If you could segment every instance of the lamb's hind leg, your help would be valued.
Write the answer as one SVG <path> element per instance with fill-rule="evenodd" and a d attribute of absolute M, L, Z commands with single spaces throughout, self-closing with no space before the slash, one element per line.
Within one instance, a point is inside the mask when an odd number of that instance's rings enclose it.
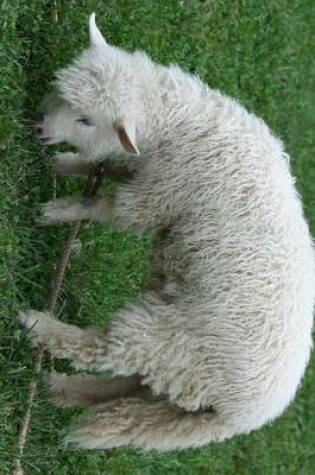
<path fill-rule="evenodd" d="M 161 400 L 155 400 L 151 398 L 131 397 L 127 397 L 114 400 L 92 407 L 89 413 L 79 418 L 78 423 L 74 426 L 65 440 L 66 445 L 70 443 L 82 448 L 89 449 L 109 449 L 125 445 L 131 445 L 145 449 L 155 448 L 159 439 L 163 439 L 163 443 L 167 448 L 169 444 L 169 438 L 168 431 L 172 432 L 178 423 L 178 412 L 176 409 L 172 410 L 168 402 Z"/>
<path fill-rule="evenodd" d="M 154 293 L 149 293 L 135 304 L 129 305 L 119 311 L 112 318 L 105 330 L 87 328 L 83 329 L 76 326 L 63 323 L 55 319 L 51 314 L 32 310 L 20 313 L 20 323 L 30 330 L 29 335 L 34 345 L 40 344 L 58 358 L 67 358 L 71 360 L 74 367 L 79 369 L 103 371 L 108 370 L 112 371 L 115 376 L 146 375 L 151 374 L 150 378 L 145 380 L 145 384 L 151 384 L 157 377 L 160 382 L 159 391 L 164 384 L 164 378 L 168 380 L 168 364 L 175 358 L 180 360 L 176 365 L 181 365 L 181 360 L 178 356 L 187 343 L 185 333 L 178 329 L 173 329 L 173 321 L 176 308 L 173 304 L 167 304 Z"/>
<path fill-rule="evenodd" d="M 30 331 L 29 335 L 34 346 L 42 345 L 45 349 L 50 351 L 56 358 L 67 358 L 72 360 L 74 366 L 79 369 L 102 369 L 102 363 L 107 361 L 107 342 L 106 333 L 95 329 L 82 329 L 74 325 L 66 324 L 56 319 L 48 312 L 42 312 L 34 310 L 28 310 L 19 314 L 19 322 Z"/>
<path fill-rule="evenodd" d="M 73 443 L 81 448 L 92 449 L 98 448 L 108 449 L 125 445 L 131 445 L 138 448 L 163 450 L 184 449 L 191 447 L 197 447 L 213 441 L 218 441 L 235 434 L 235 427 L 226 425 L 222 422 L 213 410 L 205 411 L 186 412 L 171 404 L 165 399 L 133 397 L 127 397 L 110 401 L 93 407 L 89 414 L 80 418 L 77 425 L 70 433 L 66 439 L 65 443 Z"/>
<path fill-rule="evenodd" d="M 131 394 L 135 394 L 146 390 L 143 388 L 140 389 L 140 379 L 138 376 L 122 377 L 115 377 L 111 379 L 105 379 L 100 377 L 84 374 L 77 374 L 69 375 L 54 372 L 46 374 L 45 381 L 51 393 L 51 401 L 56 405 L 61 407 L 82 406 L 90 406 L 102 403 L 114 398 L 119 398 Z"/>

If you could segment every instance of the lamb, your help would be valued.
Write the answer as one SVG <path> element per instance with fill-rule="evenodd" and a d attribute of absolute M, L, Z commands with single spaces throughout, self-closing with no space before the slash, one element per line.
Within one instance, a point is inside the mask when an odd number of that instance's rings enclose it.
<path fill-rule="evenodd" d="M 45 145 L 67 141 L 78 149 L 77 154 L 57 154 L 54 166 L 59 173 L 85 175 L 96 162 L 104 160 L 108 176 L 119 182 L 117 188 L 89 202 L 74 198 L 61 199 L 42 205 L 42 221 L 47 224 L 85 219 L 105 221 L 115 227 L 139 233 L 150 231 L 153 236 L 151 275 L 146 295 L 118 311 L 104 329 L 84 329 L 58 321 L 48 313 L 31 310 L 20 313 L 19 320 L 28 329 L 32 344 L 41 344 L 56 357 L 69 358 L 78 370 L 112 371 L 112 379 L 105 380 L 89 375 L 57 375 L 50 378 L 57 405 L 87 405 L 91 408 L 65 440 L 84 448 L 111 448 L 127 444 L 144 449 L 172 450 L 200 446 L 252 431 L 280 416 L 293 399 L 309 360 L 312 343 L 311 335 L 315 292 L 315 265 L 312 241 L 282 143 L 263 122 L 235 101 L 173 65 L 167 67 L 155 64 L 142 52 L 129 53 L 107 44 L 96 25 L 94 13 L 90 18 L 90 46 L 69 66 L 57 73 L 56 93 L 47 100 L 39 137 Z"/>

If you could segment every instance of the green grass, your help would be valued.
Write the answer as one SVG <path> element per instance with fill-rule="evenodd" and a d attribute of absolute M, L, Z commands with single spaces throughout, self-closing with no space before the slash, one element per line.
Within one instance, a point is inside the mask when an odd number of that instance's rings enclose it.
<path fill-rule="evenodd" d="M 182 1 L 126 0 L 55 0 L 1 0 L 0 5 L 1 42 L 0 47 L 0 333 L 2 351 L 0 357 L 0 474 L 10 474 L 16 449 L 15 438 L 25 407 L 28 383 L 32 369 L 32 355 L 24 336 L 14 320 L 20 307 L 44 308 L 57 257 L 67 231 L 65 227 L 45 229 L 34 227 L 31 210 L 35 204 L 52 197 L 52 182 L 47 161 L 53 150 L 39 148 L 27 124 L 47 90 L 55 69 L 64 65 L 87 44 L 87 17 L 93 10 L 108 41 L 128 49 L 143 48 L 158 62 L 177 62 L 212 85 L 235 97 L 265 120 L 285 142 L 313 235 L 315 231 L 315 182 L 314 133 L 315 125 L 313 85 L 315 80 L 315 69 L 313 41 L 315 36 L 315 4 L 313 0 L 271 0 L 264 2 L 253 0 Z M 315 465 L 315 413 L 314 408 L 315 376 L 314 357 L 296 400 L 285 414 L 271 425 L 249 435 L 197 450 L 169 453 L 142 453 L 129 449 L 105 451 L 62 451 L 57 446 L 76 411 L 60 411 L 48 404 L 41 384 L 34 405 L 33 417 L 24 459 L 26 474 L 90 475 L 94 474 L 131 475 L 187 474 L 244 475 L 313 474 Z M 96 225 L 82 230 L 80 237 L 83 243 L 83 253 L 73 256 L 59 304 L 63 319 L 84 325 L 101 323 L 128 299 L 137 297 L 145 285 L 150 242 L 148 237 L 137 237 L 117 232 L 105 226 Z M 81 182 L 62 178 L 58 180 L 58 196 L 79 191 Z"/>

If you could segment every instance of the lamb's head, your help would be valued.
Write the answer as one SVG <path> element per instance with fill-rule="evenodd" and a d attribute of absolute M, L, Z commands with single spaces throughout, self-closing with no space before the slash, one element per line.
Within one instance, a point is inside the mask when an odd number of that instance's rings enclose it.
<path fill-rule="evenodd" d="M 139 154 L 137 144 L 140 138 L 138 132 L 141 125 L 145 120 L 141 98 L 141 88 L 138 82 L 139 72 L 135 75 L 135 56 L 139 58 L 139 53 L 130 54 L 118 48 L 108 45 L 94 22 L 96 15 L 92 14 L 89 21 L 90 47 L 81 54 L 71 65 L 57 73 L 56 91 L 47 100 L 43 108 L 43 120 L 39 127 L 39 137 L 43 144 L 55 144 L 61 142 L 67 142 L 81 150 L 92 160 L 107 154 L 120 153 L 124 151 L 128 153 Z"/>

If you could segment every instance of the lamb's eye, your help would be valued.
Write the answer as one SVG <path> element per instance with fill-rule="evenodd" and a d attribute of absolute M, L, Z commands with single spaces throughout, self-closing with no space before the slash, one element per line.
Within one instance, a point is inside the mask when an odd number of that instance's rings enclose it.
<path fill-rule="evenodd" d="M 94 124 L 90 118 L 86 117 L 82 117 L 78 119 L 76 119 L 76 123 L 77 122 L 81 123 L 87 126 L 93 126 Z"/>

